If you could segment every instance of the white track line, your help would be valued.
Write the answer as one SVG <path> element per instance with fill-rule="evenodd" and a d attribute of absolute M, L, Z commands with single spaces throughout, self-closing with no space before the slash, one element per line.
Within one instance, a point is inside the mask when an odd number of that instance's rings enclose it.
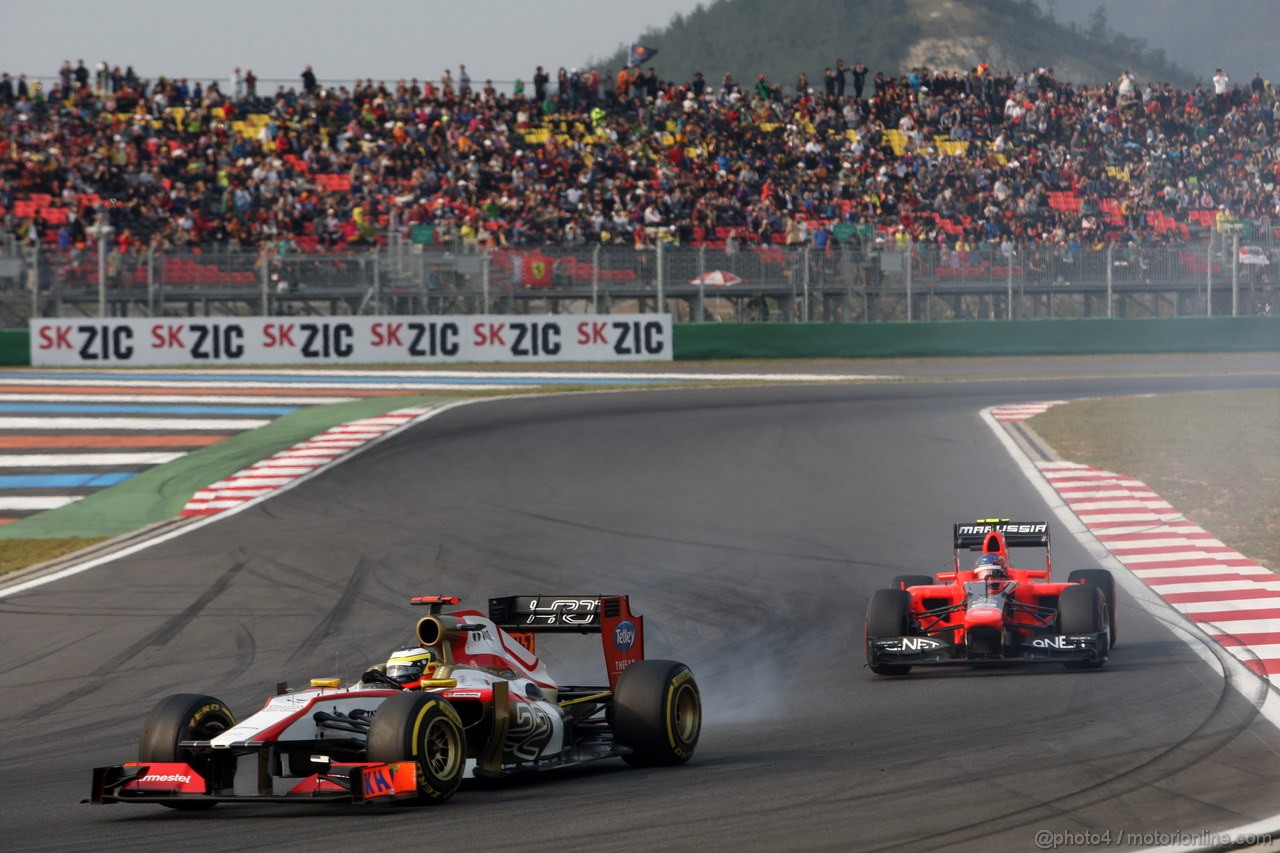
<path fill-rule="evenodd" d="M 22 454 L 0 454 L 0 468 L 72 467 L 131 466 L 164 464 L 185 456 L 187 452 L 149 452 L 127 453 L 115 453 Z"/>
<path fill-rule="evenodd" d="M 316 468 L 301 476 L 279 489 L 273 489 L 269 493 L 249 501 L 241 502 L 221 513 L 197 519 L 177 529 L 121 549 L 112 553 L 71 566 L 49 574 L 0 588 L 0 599 L 33 589 L 113 562 L 124 557 L 138 553 L 245 510 L 260 502 L 297 486 L 317 475 L 322 468 Z M 457 407 L 485 401 L 491 397 L 452 401 L 435 407 L 428 408 L 421 414 L 371 440 L 345 457 L 342 461 L 349 459 L 409 428 Z"/>
<path fill-rule="evenodd" d="M 40 511 L 60 508 L 82 499 L 83 496 L 35 496 L 31 497 L 0 497 L 0 510 L 9 511 L 21 511 L 36 510 Z M 0 596 L 4 595 L 0 591 Z"/>
<path fill-rule="evenodd" d="M 220 384 L 221 379 L 251 376 L 323 377 L 330 380 L 340 380 L 344 378 L 411 379 L 538 379 L 643 380 L 660 381 L 668 379 L 722 381 L 762 380 L 771 381 L 846 381 L 850 379 L 894 379 L 899 377 L 888 375 L 781 373 L 649 372 L 572 370 L 560 371 L 432 370 L 337 370 L 315 369 L 227 369 L 212 370 L 184 368 L 156 368 L 155 373 L 190 376 L 201 385 Z M 122 385 L 149 382 L 168 382 L 143 378 L 127 379 L 138 374 L 137 369 L 95 370 L 103 379 L 74 379 L 76 384 L 93 383 Z M 3 380 L 2 384 L 48 384 L 50 378 L 58 378 L 55 372 L 36 378 L 20 377 Z"/>
<path fill-rule="evenodd" d="M 1170 628 L 1178 639 L 1225 677 L 1225 668 L 1231 668 L 1231 683 L 1238 690 L 1248 683 L 1267 685 L 1259 714 L 1280 729 L 1280 693 L 1271 680 L 1254 672 L 1240 659 L 1240 655 L 1252 655 L 1247 647 L 1225 647 L 1226 655 L 1215 655 L 1209 645 L 1222 648 L 1213 635 L 1221 636 L 1222 626 L 1198 621 L 1193 614 L 1239 610 L 1250 614 L 1251 618 L 1241 620 L 1255 626 L 1269 624 L 1266 615 L 1280 616 L 1280 592 L 1275 604 L 1268 608 L 1261 607 L 1262 600 L 1255 598 L 1232 601 L 1210 601 L 1182 604 L 1176 609 L 1134 574 L 1108 550 L 1051 485 L 1048 468 L 1060 469 L 1071 463 L 1037 466 L 993 413 L 999 406 L 981 411 L 981 416 L 1032 485 L 1040 494 L 1066 531 L 1075 537 L 1098 565 L 1111 570 L 1117 582 L 1139 606 Z M 1280 837 L 1280 814 L 1249 824 L 1202 835 L 1220 838 L 1264 834 Z M 1170 529 L 1168 523 L 1154 526 L 1164 533 Z M 1188 526 L 1180 517 L 1173 522 L 1179 527 Z M 1164 849 L 1184 851 L 1192 848 L 1175 846 Z M 1205 844 L 1198 849 L 1212 849 L 1213 845 Z M 1152 524 L 1137 528 L 1149 530 Z M 1280 644 L 1274 652 L 1280 657 Z"/>
<path fill-rule="evenodd" d="M 141 418 L 88 416 L 84 417 L 55 417 L 33 416 L 29 417 L 0 417 L 0 429 L 34 432 L 48 432 L 62 430 L 122 430 L 175 432 L 204 431 L 247 430 L 270 424 L 272 419 L 255 419 Z"/>
<path fill-rule="evenodd" d="M 11 393 L 0 393 L 0 402 L 65 402 L 88 403 L 168 403 L 258 405 L 288 405 L 305 406 L 352 402 L 359 398 L 347 396 L 285 396 L 182 394 L 158 394 L 154 395 L 98 393 Z"/>

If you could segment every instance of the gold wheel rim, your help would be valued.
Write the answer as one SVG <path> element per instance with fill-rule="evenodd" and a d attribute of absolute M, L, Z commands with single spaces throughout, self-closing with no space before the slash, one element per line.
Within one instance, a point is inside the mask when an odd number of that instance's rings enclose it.
<path fill-rule="evenodd" d="M 700 729 L 700 704 L 697 692 L 691 685 L 686 684 L 679 687 L 672 703 L 672 709 L 674 717 L 673 729 L 681 742 L 690 743 L 697 735 Z"/>
<path fill-rule="evenodd" d="M 425 763 L 432 775 L 441 780 L 448 780 L 454 777 L 462 760 L 460 739 L 457 728 L 447 718 L 438 718 L 429 724 L 425 737 Z"/>

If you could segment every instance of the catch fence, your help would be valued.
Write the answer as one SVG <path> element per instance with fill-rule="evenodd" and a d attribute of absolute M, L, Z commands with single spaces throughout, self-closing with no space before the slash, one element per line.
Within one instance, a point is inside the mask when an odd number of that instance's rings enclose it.
<path fill-rule="evenodd" d="M 1272 248 L 1240 245 L 1239 235 L 1220 235 L 1208 244 L 1112 245 L 1100 249 L 1042 243 L 1020 246 L 987 244 L 960 250 L 932 244 L 888 244 L 866 249 L 852 243 L 811 246 L 762 245 L 685 247 L 662 243 L 642 249 L 585 245 L 567 248 L 516 247 L 487 250 L 450 241 L 417 242 L 392 236 L 384 246 L 303 253 L 276 246 L 260 251 L 217 250 L 121 253 L 107 248 L 16 250 L 0 255 L 0 326 L 23 326 L 31 317 L 330 314 L 626 313 L 668 311 L 680 322 L 855 322 L 1020 319 L 1051 317 L 1154 317 L 1266 315 L 1277 309 Z"/>

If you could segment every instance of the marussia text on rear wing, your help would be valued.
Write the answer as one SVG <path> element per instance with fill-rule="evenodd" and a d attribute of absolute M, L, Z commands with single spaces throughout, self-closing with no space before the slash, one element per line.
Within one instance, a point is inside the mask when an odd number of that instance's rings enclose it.
<path fill-rule="evenodd" d="M 1005 519 L 988 519 L 974 522 L 963 522 L 954 524 L 953 547 L 957 550 L 982 550 L 988 534 L 994 531 L 1001 533 L 1006 547 L 1039 547 L 1048 548 L 1050 538 L 1048 522 L 1034 522 L 1012 521 Z"/>

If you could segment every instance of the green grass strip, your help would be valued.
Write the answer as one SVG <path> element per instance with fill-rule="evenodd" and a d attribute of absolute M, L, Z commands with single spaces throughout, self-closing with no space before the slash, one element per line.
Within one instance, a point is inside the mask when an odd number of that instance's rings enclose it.
<path fill-rule="evenodd" d="M 1274 570 L 1280 569 L 1280 428 L 1280 390 L 1260 389 L 1163 394 L 1158 396 L 1087 400 L 1052 408 L 1027 423 L 1066 460 L 1138 478 L 1197 525 L 1244 555 Z"/>

